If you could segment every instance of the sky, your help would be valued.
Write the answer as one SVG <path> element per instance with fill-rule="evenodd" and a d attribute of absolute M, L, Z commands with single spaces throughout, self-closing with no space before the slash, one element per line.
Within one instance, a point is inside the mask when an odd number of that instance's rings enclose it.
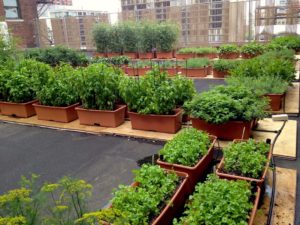
<path fill-rule="evenodd" d="M 79 9 L 93 10 L 106 11 L 113 13 L 116 12 L 120 11 L 120 0 L 73 0 L 73 6 Z"/>

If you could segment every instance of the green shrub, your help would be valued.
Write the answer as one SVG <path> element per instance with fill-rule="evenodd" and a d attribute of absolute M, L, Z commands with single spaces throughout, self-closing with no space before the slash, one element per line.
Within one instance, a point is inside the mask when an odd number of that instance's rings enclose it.
<path fill-rule="evenodd" d="M 93 39 L 96 45 L 97 51 L 101 53 L 105 53 L 108 52 L 109 44 L 111 43 L 111 39 L 110 26 L 104 23 L 99 23 L 101 24 L 98 24 L 94 27 L 92 32 L 93 36 Z"/>
<path fill-rule="evenodd" d="M 79 77 L 78 72 L 69 65 L 63 65 L 56 68 L 54 75 L 50 77 L 47 83 L 43 86 L 41 90 L 37 92 L 37 97 L 39 101 L 42 105 L 51 106 L 64 107 L 72 105 L 79 102 L 79 98 L 78 91 L 76 87 Z"/>
<path fill-rule="evenodd" d="M 193 128 L 186 128 L 181 131 L 171 140 L 167 142 L 163 148 L 158 152 L 162 157 L 163 161 L 170 163 L 193 167 L 208 151 L 209 147 L 211 143 L 209 136 L 205 133 L 197 130 Z"/>
<path fill-rule="evenodd" d="M 216 48 L 212 47 L 199 47 L 194 49 L 194 53 L 199 54 L 206 54 L 213 53 L 217 53 L 218 51 Z"/>
<path fill-rule="evenodd" d="M 295 60 L 295 52 L 294 50 L 285 48 L 286 49 L 279 50 L 269 51 L 258 57 L 261 59 L 265 61 L 276 59 L 280 59 L 289 61 L 293 63 Z"/>
<path fill-rule="evenodd" d="M 176 92 L 172 83 L 171 78 L 168 78 L 166 73 L 159 71 L 159 68 L 155 67 L 152 71 L 148 72 L 148 74 L 138 79 L 131 77 L 124 77 L 120 82 L 119 88 L 121 97 L 125 101 L 128 106 L 129 110 L 142 114 L 160 114 L 167 115 L 172 113 L 176 106 Z"/>
<path fill-rule="evenodd" d="M 213 69 L 214 69 L 218 71 L 222 71 L 223 72 L 228 71 L 235 68 L 238 64 L 239 63 L 242 61 L 238 60 L 230 60 L 221 59 L 213 61 L 212 65 Z"/>
<path fill-rule="evenodd" d="M 292 50 L 298 51 L 300 48 L 300 37 L 295 35 L 291 35 L 289 36 L 285 36 L 277 37 L 271 40 L 271 44 L 273 44 L 285 47 L 289 49 L 294 49 Z"/>
<path fill-rule="evenodd" d="M 103 64 L 92 64 L 86 68 L 82 69 L 82 74 L 79 78 L 77 89 L 82 103 L 82 107 L 86 109 L 107 110 L 114 110 L 115 104 L 119 97 L 118 92 L 118 85 L 120 78 L 120 71 L 113 68 L 113 67 Z"/>
<path fill-rule="evenodd" d="M 131 61 L 128 65 L 129 67 L 136 68 L 149 68 L 151 67 L 155 65 L 153 65 L 154 63 L 152 61 L 148 60 L 141 60 L 137 61 Z"/>
<path fill-rule="evenodd" d="M 226 147 L 223 152 L 224 154 L 224 166 L 223 170 L 227 173 L 233 173 L 237 175 L 259 179 L 261 177 L 265 167 L 268 160 L 267 154 L 270 150 L 270 145 L 263 142 L 257 142 L 253 139 L 249 139 L 249 140 L 245 142 L 241 142 L 233 143 Z"/>
<path fill-rule="evenodd" d="M 257 43 L 253 42 L 255 43 L 252 43 L 246 44 L 241 47 L 241 53 L 248 54 L 254 56 L 259 55 L 257 54 L 262 54 L 264 51 L 265 50 L 264 45 Z"/>
<path fill-rule="evenodd" d="M 99 57 L 93 58 L 91 62 L 92 64 L 97 63 L 102 63 L 109 64 L 117 66 L 125 65 L 129 64 L 130 60 L 131 59 L 127 56 L 125 56 L 121 55 L 123 56 L 118 56 L 107 58 L 103 58 Z"/>
<path fill-rule="evenodd" d="M 179 75 L 178 75 L 172 79 L 172 83 L 174 87 L 175 93 L 175 101 L 177 106 L 182 106 L 186 101 L 190 101 L 194 96 L 196 93 L 196 88 L 195 88 L 193 80 L 189 79 L 186 77 Z"/>
<path fill-rule="evenodd" d="M 231 44 L 223 44 L 225 45 L 221 45 L 218 50 L 218 51 L 220 54 L 235 53 L 239 53 L 240 50 L 238 46 Z"/>
<path fill-rule="evenodd" d="M 121 30 L 121 33 L 123 41 L 123 52 L 137 52 L 138 50 L 139 34 L 139 25 L 137 25 L 134 23 L 127 22 L 119 25 Z"/>
<path fill-rule="evenodd" d="M 158 51 L 164 52 L 168 52 L 172 51 L 175 46 L 176 43 L 178 38 L 179 30 L 177 25 L 165 22 L 161 23 L 159 23 L 157 30 L 157 35 L 156 33 L 158 39 L 157 40 L 157 47 Z"/>
<path fill-rule="evenodd" d="M 218 86 L 208 91 L 200 94 L 194 97 L 191 101 L 186 103 L 184 106 L 188 114 L 195 118 L 203 119 L 205 121 L 209 123 L 216 124 L 220 124 L 225 123 L 229 121 L 235 120 L 240 121 L 250 121 L 257 118 L 263 118 L 266 116 L 265 109 L 267 108 L 268 104 L 266 100 L 261 98 L 249 89 L 244 87 L 228 86 Z"/>
<path fill-rule="evenodd" d="M 182 64 L 184 68 L 202 68 L 208 66 L 210 62 L 209 59 L 205 58 L 192 58 L 185 61 L 187 62 Z"/>
<path fill-rule="evenodd" d="M 163 169 L 158 166 L 148 165 L 143 165 L 141 169 L 135 172 L 136 174 L 134 181 L 139 183 L 138 187 L 125 186 L 121 185 L 118 190 L 114 193 L 114 196 L 112 200 L 112 207 L 122 212 L 126 217 L 131 225 L 136 225 L 149 224 L 151 216 L 156 217 L 159 213 L 161 204 L 167 203 L 174 192 L 179 181 L 179 179 L 176 174 L 172 173 L 166 173 Z"/>
<path fill-rule="evenodd" d="M 258 95 L 273 94 L 281 94 L 285 93 L 288 89 L 289 85 L 288 82 L 285 81 L 279 78 L 274 76 L 270 76 L 252 77 L 245 77 L 231 76 L 226 79 L 226 82 L 230 85 L 240 87 L 238 86 L 243 86 L 246 88 L 248 88 Z"/>
<path fill-rule="evenodd" d="M 180 49 L 179 49 L 178 53 L 182 54 L 191 53 L 195 53 L 195 48 L 182 48 Z"/>
<path fill-rule="evenodd" d="M 157 47 L 158 45 L 158 35 L 157 37 L 158 29 L 158 25 L 157 23 L 149 22 L 143 22 L 140 26 L 139 42 L 138 44 L 140 53 L 141 52 L 152 52 L 152 49 Z"/>
<path fill-rule="evenodd" d="M 174 225 L 195 224 L 205 224 L 222 225 L 226 224 L 235 225 L 247 225 L 250 211 L 253 206 L 251 202 L 252 193 L 250 185 L 245 181 L 231 181 L 219 179 L 214 175 L 210 175 L 205 183 L 200 183 L 196 186 L 194 194 L 190 196 L 189 201 L 185 207 L 186 209 L 179 221 L 176 218 L 173 222 Z"/>

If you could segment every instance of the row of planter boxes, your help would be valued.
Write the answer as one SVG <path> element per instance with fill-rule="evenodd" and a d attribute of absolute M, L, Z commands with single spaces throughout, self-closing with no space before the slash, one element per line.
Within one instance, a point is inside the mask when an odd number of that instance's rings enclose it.
<path fill-rule="evenodd" d="M 212 59 L 216 58 L 225 59 L 234 59 L 242 57 L 243 59 L 247 59 L 255 57 L 257 55 L 251 55 L 243 53 L 229 53 L 225 54 L 211 53 L 195 54 L 197 53 L 181 53 L 165 52 L 156 52 L 156 54 L 152 53 L 137 53 L 132 52 L 128 53 L 122 53 L 124 54 L 118 53 L 96 53 L 95 56 L 98 57 L 107 57 L 109 58 L 123 55 L 128 57 L 132 59 L 155 59 L 153 58 L 162 59 L 170 59 L 174 58 L 181 59 L 186 59 L 200 57 Z"/>

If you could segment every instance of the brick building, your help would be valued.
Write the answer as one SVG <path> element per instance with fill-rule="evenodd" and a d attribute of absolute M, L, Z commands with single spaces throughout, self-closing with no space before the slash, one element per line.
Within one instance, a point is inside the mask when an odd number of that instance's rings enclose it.
<path fill-rule="evenodd" d="M 18 45 L 24 48 L 29 47 L 35 47 L 36 43 L 35 36 L 35 21 L 37 17 L 37 13 L 36 0 L 0 0 L 0 16 L 1 20 L 6 22 L 9 30 L 14 37 L 16 37 Z"/>

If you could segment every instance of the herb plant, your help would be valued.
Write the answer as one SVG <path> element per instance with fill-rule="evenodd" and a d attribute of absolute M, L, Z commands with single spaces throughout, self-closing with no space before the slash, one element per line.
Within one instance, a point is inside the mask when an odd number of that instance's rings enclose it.
<path fill-rule="evenodd" d="M 273 39 L 272 39 L 271 43 L 274 44 L 276 44 L 285 47 L 289 49 L 292 49 L 298 51 L 300 48 L 300 40 L 299 36 L 295 35 L 289 35 L 291 36 L 287 36 L 277 37 Z"/>
<path fill-rule="evenodd" d="M 121 98 L 125 101 L 128 106 L 129 110 L 142 114 L 152 114 L 167 115 L 172 113 L 176 106 L 176 91 L 172 82 L 171 78 L 168 78 L 166 73 L 159 70 L 156 66 L 152 71 L 148 72 L 148 74 L 138 79 L 131 77 L 125 77 L 120 81 L 119 88 Z"/>
<path fill-rule="evenodd" d="M 178 53 L 183 54 L 191 53 L 195 53 L 194 50 L 195 52 L 195 48 L 182 48 L 178 50 Z"/>
<path fill-rule="evenodd" d="M 80 77 L 79 78 L 77 90 L 79 91 L 79 95 L 82 102 L 82 107 L 86 109 L 107 110 L 114 110 L 115 104 L 119 97 L 118 88 L 118 84 L 121 76 L 119 70 L 107 65 L 103 64 L 91 64 L 91 65 L 83 69 Z"/>
<path fill-rule="evenodd" d="M 168 203 L 167 202 L 174 192 L 179 181 L 177 175 L 172 173 L 167 173 L 162 169 L 158 166 L 148 165 L 143 165 L 139 171 L 135 171 L 136 175 L 135 182 L 138 182 L 138 186 L 134 187 L 121 185 L 118 190 L 114 193 L 114 197 L 112 200 L 112 207 L 122 212 L 126 217 L 131 225 L 144 225 L 149 224 L 151 217 L 154 217 L 158 215 L 160 210 L 158 206 L 163 203 Z"/>
<path fill-rule="evenodd" d="M 56 68 L 53 75 L 49 79 L 47 83 L 43 86 L 41 90 L 37 92 L 37 97 L 42 105 L 51 106 L 63 107 L 72 105 L 79 101 L 78 91 L 76 87 L 79 78 L 78 71 L 74 69 L 69 65 L 66 64 Z"/>
<path fill-rule="evenodd" d="M 114 56 L 116 57 L 105 58 L 97 57 L 92 60 L 91 63 L 104 63 L 113 65 L 118 66 L 127 65 L 130 61 L 129 57 L 125 56 Z"/>
<path fill-rule="evenodd" d="M 163 148 L 159 152 L 162 157 L 163 161 L 170 163 L 183 165 L 192 167 L 207 153 L 211 142 L 209 137 L 207 133 L 199 131 L 193 128 L 186 128 L 181 131 L 171 140 L 167 142 Z"/>
<path fill-rule="evenodd" d="M 239 142 L 233 143 L 224 149 L 224 169 L 223 167 L 224 172 L 247 177 L 256 178 L 260 178 L 266 165 L 267 160 L 267 154 L 270 150 L 270 145 L 263 142 L 257 142 L 252 139 L 247 140 L 249 141 L 243 142 Z"/>
<path fill-rule="evenodd" d="M 262 54 L 264 51 L 264 46 L 262 44 L 256 43 L 255 42 L 253 43 L 246 44 L 241 47 L 241 53 L 247 54 L 250 55 L 255 56 L 259 54 Z"/>
<path fill-rule="evenodd" d="M 213 61 L 213 65 L 212 63 L 213 69 L 214 69 L 218 71 L 222 71 L 223 72 L 228 71 L 236 67 L 240 61 L 241 60 L 232 60 L 221 59 Z"/>
<path fill-rule="evenodd" d="M 238 46 L 231 44 L 223 44 L 225 45 L 221 45 L 218 50 L 220 54 L 236 53 L 240 53 L 238 52 L 240 51 Z"/>
<path fill-rule="evenodd" d="M 174 87 L 175 93 L 175 101 L 177 106 L 182 106 L 186 101 L 190 101 L 194 96 L 196 93 L 196 91 L 193 80 L 189 79 L 186 77 L 179 75 L 178 75 L 172 79 L 172 83 Z"/>
<path fill-rule="evenodd" d="M 173 222 L 174 225 L 194 224 L 201 225 L 211 224 L 212 225 L 247 225 L 249 213 L 252 208 L 251 199 L 252 195 L 249 183 L 242 181 L 231 181 L 219 179 L 214 175 L 210 175 L 205 183 L 200 183 L 196 186 L 194 194 L 190 196 L 189 201 L 186 206 L 186 209 L 183 216 L 179 220 L 175 219 Z"/>
<path fill-rule="evenodd" d="M 208 66 L 210 62 L 207 58 L 191 58 L 186 61 L 186 63 L 183 63 L 183 67 L 186 68 L 202 68 Z"/>

